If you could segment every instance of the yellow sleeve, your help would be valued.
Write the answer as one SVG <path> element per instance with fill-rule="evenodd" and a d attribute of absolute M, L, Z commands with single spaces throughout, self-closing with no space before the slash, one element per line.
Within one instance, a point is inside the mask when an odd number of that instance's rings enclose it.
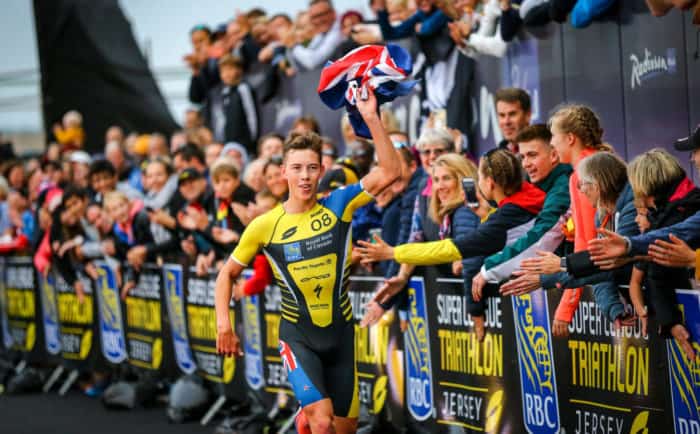
<path fill-rule="evenodd" d="M 265 224 L 267 213 L 254 219 L 245 229 L 236 247 L 230 256 L 232 260 L 245 267 L 250 263 L 258 252 L 264 247 L 268 232 L 265 230 L 271 226 Z"/>
<path fill-rule="evenodd" d="M 394 257 L 395 261 L 403 264 L 416 265 L 436 265 L 450 263 L 462 259 L 461 254 L 451 239 L 447 239 L 439 241 L 418 243 L 412 243 L 396 246 L 394 249 Z"/>
<path fill-rule="evenodd" d="M 696 280 L 700 281 L 700 249 L 697 249 L 696 252 L 696 257 L 695 272 L 695 276 Z"/>

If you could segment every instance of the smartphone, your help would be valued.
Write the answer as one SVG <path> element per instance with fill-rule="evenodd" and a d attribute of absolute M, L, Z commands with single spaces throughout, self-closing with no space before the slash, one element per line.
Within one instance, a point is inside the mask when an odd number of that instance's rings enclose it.
<path fill-rule="evenodd" d="M 476 188 L 476 183 L 474 179 L 466 177 L 462 179 L 462 184 L 463 190 L 465 194 L 465 199 L 468 206 L 475 208 L 479 206 L 479 202 L 477 197 Z"/>

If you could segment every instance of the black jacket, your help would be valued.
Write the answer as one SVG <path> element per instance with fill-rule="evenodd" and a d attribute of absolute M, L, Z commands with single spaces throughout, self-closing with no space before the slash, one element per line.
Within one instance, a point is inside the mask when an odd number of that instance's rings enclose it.
<path fill-rule="evenodd" d="M 203 103 L 202 114 L 207 125 L 211 128 L 216 140 L 222 143 L 237 142 L 243 145 L 251 155 L 256 153 L 256 142 L 258 137 L 260 123 L 259 109 L 254 90 L 248 83 L 242 82 L 235 86 L 227 86 L 221 83 L 209 89 L 204 77 L 200 74 L 192 77 L 189 92 L 191 101 L 198 103 Z M 224 119 L 218 119 L 216 113 L 220 106 Z"/>
<path fill-rule="evenodd" d="M 662 266 L 655 263 L 648 263 L 645 279 L 645 285 L 648 290 L 650 300 L 656 316 L 662 335 L 667 336 L 674 325 L 683 323 L 683 317 L 677 306 L 675 294 L 675 289 L 690 288 L 689 274 L 687 270 Z M 700 189 L 696 188 L 689 179 L 685 178 L 676 184 L 665 197 L 656 198 L 657 208 L 648 214 L 652 230 L 670 226 L 686 219 L 700 210 Z"/>

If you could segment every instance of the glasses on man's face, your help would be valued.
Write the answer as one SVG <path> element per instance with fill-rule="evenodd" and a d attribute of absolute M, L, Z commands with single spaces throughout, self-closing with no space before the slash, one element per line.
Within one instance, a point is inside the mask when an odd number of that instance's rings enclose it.
<path fill-rule="evenodd" d="M 443 154 L 447 152 L 446 149 L 442 148 L 433 148 L 431 149 L 424 149 L 420 151 L 420 154 L 426 156 L 433 154 L 431 155 L 436 155 L 438 156 Z"/>
<path fill-rule="evenodd" d="M 318 12 L 315 14 L 310 16 L 310 20 L 317 20 L 322 18 L 328 15 L 332 12 L 332 9 L 329 8 L 325 10 L 324 11 Z"/>

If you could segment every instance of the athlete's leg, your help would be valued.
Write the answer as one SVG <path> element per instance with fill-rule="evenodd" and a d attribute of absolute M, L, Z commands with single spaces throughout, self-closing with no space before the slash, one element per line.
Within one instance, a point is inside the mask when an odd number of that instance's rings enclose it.
<path fill-rule="evenodd" d="M 324 382 L 333 406 L 334 422 L 337 434 L 348 434 L 355 433 L 357 429 L 357 420 L 359 413 L 359 387 L 356 368 L 354 337 L 354 324 L 350 323 L 346 325 L 339 339 L 338 344 L 330 357 L 324 357 Z"/>
<path fill-rule="evenodd" d="M 333 406 L 330 399 L 326 398 L 303 407 L 303 412 L 307 420 L 312 433 L 313 434 L 334 434 L 344 432 L 342 431 L 337 431 L 334 426 Z"/>

